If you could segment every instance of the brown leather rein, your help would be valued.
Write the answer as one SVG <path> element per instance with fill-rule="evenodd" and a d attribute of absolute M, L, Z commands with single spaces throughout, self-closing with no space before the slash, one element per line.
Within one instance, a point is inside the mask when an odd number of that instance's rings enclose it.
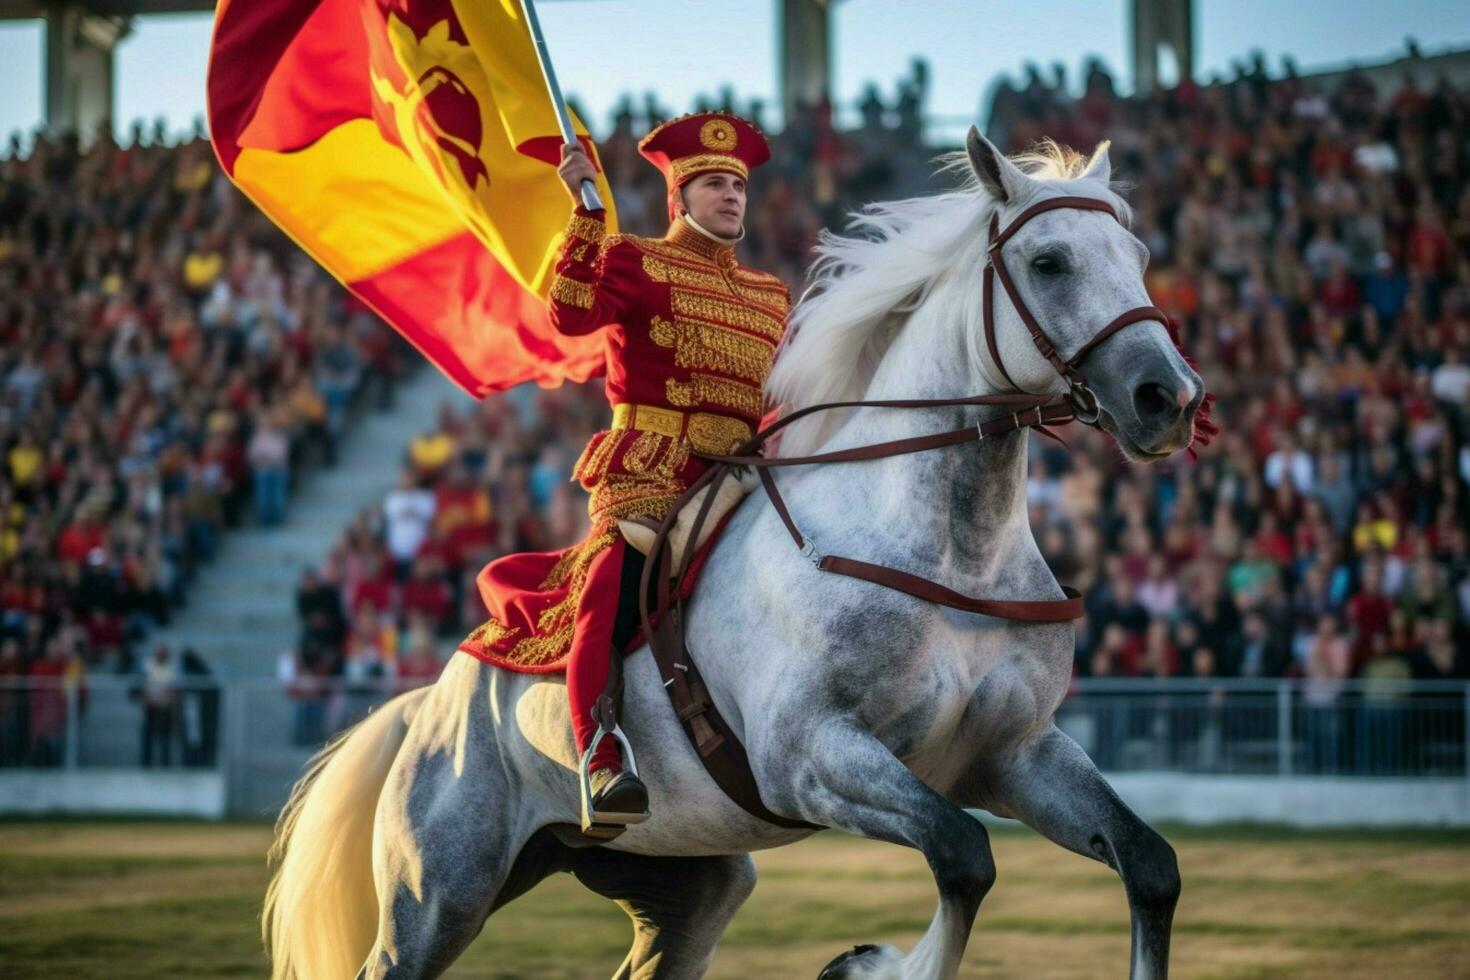
<path fill-rule="evenodd" d="M 1082 601 L 1077 590 L 1063 588 L 1069 598 L 1057 600 L 997 600 L 965 596 L 935 582 L 895 568 L 841 556 L 821 554 L 796 525 L 769 471 L 774 467 L 873 460 L 966 443 L 1030 427 L 1046 432 L 1045 425 L 1069 422 L 1077 415 L 1065 396 L 987 395 L 958 399 L 942 399 L 840 402 L 814 406 L 792 413 L 766 428 L 751 441 L 756 443 L 814 410 L 848 407 L 921 408 L 951 405 L 998 405 L 1015 407 L 1009 414 L 985 422 L 937 433 L 806 456 L 767 458 L 747 452 L 729 455 L 696 453 L 723 471 L 709 479 L 715 484 L 707 499 L 712 499 L 720 481 L 729 475 L 730 468 L 749 465 L 755 468 L 766 492 L 797 547 L 820 570 L 866 580 L 936 603 L 971 612 L 1026 622 L 1065 622 L 1082 616 Z M 704 514 L 698 514 L 685 551 L 691 548 Z"/>
<path fill-rule="evenodd" d="M 709 772 L 725 793 L 751 814 L 782 827 L 812 829 L 816 825 L 775 815 L 764 806 L 743 746 L 716 709 L 685 644 L 682 603 L 667 575 L 658 574 L 656 611 L 649 612 L 648 594 L 655 566 L 687 569 L 721 482 L 738 467 L 751 466 L 797 547 L 818 570 L 864 580 L 948 607 L 1014 621 L 1037 623 L 1065 623 L 1083 615 L 1083 601 L 1077 589 L 1061 586 L 1066 598 L 1051 600 L 1007 600 L 972 597 L 901 569 L 836 555 L 822 555 L 796 525 L 769 470 L 776 467 L 871 460 L 953 446 L 1028 428 L 1062 441 L 1046 427 L 1076 420 L 1095 426 L 1099 415 L 1096 399 L 1076 365 L 1098 344 L 1127 325 L 1152 319 L 1167 325 L 1165 313 L 1153 307 L 1133 308 L 1113 320 L 1065 362 L 1025 304 L 1004 265 L 1000 249 L 1025 222 L 1045 211 L 1068 207 L 1117 214 L 1104 201 L 1080 197 L 1056 197 L 1026 208 L 1002 233 L 993 214 L 983 280 L 984 325 L 989 352 L 1001 374 L 1014 386 L 1001 360 L 994 335 L 993 278 L 998 278 L 1043 356 L 1070 385 L 1067 394 L 1046 396 L 1018 393 L 980 395 L 950 399 L 864 400 L 815 404 L 787 414 L 760 431 L 729 455 L 693 452 L 711 464 L 671 506 L 657 532 L 651 558 L 644 565 L 639 590 L 640 623 L 676 713 Z M 798 457 L 764 457 L 757 453 L 769 437 L 792 423 L 818 411 L 859 407 L 914 409 L 973 405 L 1010 407 L 1009 414 L 947 431 Z M 678 563 L 670 567 L 669 535 L 680 511 L 707 486 L 710 490 L 701 503 Z"/>

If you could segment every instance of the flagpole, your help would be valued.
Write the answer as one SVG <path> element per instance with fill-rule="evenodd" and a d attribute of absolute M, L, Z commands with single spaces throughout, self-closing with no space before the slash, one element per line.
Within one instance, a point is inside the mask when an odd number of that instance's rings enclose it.
<path fill-rule="evenodd" d="M 555 109 L 564 143 L 572 143 L 577 141 L 554 70 L 535 10 L 533 0 L 521 0 L 522 7 L 554 109 Z M 584 178 L 580 189 L 584 207 L 589 210 L 603 210 L 604 206 L 592 180 Z"/>

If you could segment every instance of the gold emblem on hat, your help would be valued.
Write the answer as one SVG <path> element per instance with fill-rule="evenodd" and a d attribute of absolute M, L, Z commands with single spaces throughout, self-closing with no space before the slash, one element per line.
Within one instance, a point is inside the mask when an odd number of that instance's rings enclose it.
<path fill-rule="evenodd" d="M 737 138 L 733 125 L 728 121 L 722 118 L 715 118 L 704 123 L 700 130 L 699 137 L 702 145 L 709 149 L 719 151 L 728 151 L 736 148 Z"/>

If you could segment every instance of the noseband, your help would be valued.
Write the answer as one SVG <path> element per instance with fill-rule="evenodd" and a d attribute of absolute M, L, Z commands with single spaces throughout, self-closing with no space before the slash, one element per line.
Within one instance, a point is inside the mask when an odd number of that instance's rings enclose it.
<path fill-rule="evenodd" d="M 999 278 L 1001 285 L 1029 332 L 1039 352 L 1069 384 L 1068 397 L 1079 421 L 1092 425 L 1097 421 L 1099 409 L 1096 398 L 1077 366 L 1092 349 L 1122 328 L 1134 323 L 1155 320 L 1164 326 L 1168 322 L 1166 314 L 1154 306 L 1141 306 L 1122 313 L 1093 336 L 1069 359 L 1064 361 L 1038 321 L 1026 305 L 1005 265 L 1002 248 L 1030 219 L 1044 212 L 1061 209 L 1100 210 L 1122 223 L 1111 205 L 1098 199 L 1074 196 L 1061 196 L 1040 201 L 1019 214 L 1004 230 L 1000 230 L 998 213 L 992 213 L 989 226 L 989 241 L 983 275 L 982 297 L 985 339 L 990 356 L 1003 377 L 1012 388 L 1022 390 L 1007 372 L 997 345 L 994 317 L 994 279 Z"/>

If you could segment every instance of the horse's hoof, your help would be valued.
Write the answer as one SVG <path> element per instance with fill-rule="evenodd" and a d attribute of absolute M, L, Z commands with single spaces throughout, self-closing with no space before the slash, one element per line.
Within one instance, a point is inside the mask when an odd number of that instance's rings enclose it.
<path fill-rule="evenodd" d="M 819 974 L 818 980 L 897 980 L 900 976 L 899 964 L 902 958 L 900 951 L 893 947 L 870 944 L 860 944 L 841 954 L 830 962 Z"/>

